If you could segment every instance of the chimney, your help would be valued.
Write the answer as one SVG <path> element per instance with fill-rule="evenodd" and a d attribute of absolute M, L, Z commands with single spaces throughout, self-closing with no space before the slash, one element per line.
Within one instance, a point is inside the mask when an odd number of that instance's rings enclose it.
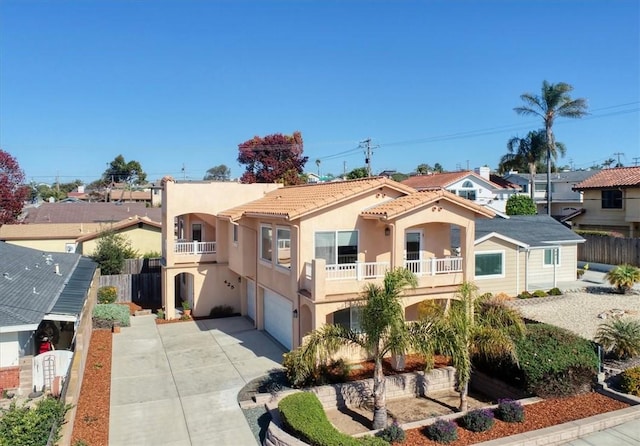
<path fill-rule="evenodd" d="M 483 167 L 476 168 L 474 169 L 475 173 L 488 180 L 490 179 L 490 168 L 486 166 L 481 166 Z"/>

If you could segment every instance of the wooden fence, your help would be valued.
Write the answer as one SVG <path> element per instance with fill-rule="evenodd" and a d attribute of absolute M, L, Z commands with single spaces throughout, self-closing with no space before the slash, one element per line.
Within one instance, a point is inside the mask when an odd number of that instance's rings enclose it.
<path fill-rule="evenodd" d="M 587 242 L 578 245 L 578 260 L 587 262 L 608 264 L 609 265 L 618 265 L 626 263 L 631 264 L 636 266 L 640 266 L 640 238 L 623 238 L 580 234 Z"/>
<path fill-rule="evenodd" d="M 160 308 L 162 300 L 161 289 L 161 266 L 160 259 L 131 259 L 126 261 L 126 264 L 122 274 L 101 276 L 99 282 L 99 286 L 115 286 L 118 291 L 118 297 L 117 302 L 133 302 L 145 308 Z"/>

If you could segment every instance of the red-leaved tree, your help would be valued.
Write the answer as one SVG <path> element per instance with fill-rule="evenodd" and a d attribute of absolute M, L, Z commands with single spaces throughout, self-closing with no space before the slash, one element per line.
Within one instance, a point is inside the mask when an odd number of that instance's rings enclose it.
<path fill-rule="evenodd" d="M 263 137 L 257 136 L 239 145 L 238 163 L 245 165 L 245 171 L 239 180 L 243 183 L 266 183 L 281 182 L 287 185 L 301 184 L 300 175 L 308 158 L 303 155 L 303 143 L 301 133 L 297 131 L 290 135 L 274 134 Z"/>
<path fill-rule="evenodd" d="M 28 188 L 24 183 L 24 174 L 15 158 L 10 154 L 0 149 L 0 224 L 11 223 L 15 222 L 22 211 L 24 203 L 28 196 L 29 192 Z"/>

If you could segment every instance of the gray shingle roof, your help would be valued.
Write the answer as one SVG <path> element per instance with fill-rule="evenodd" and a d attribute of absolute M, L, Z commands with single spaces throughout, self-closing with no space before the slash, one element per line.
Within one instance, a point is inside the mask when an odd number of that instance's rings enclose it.
<path fill-rule="evenodd" d="M 558 243 L 580 243 L 584 241 L 583 238 L 553 218 L 547 215 L 519 215 L 512 216 L 508 219 L 497 218 L 491 219 L 476 219 L 475 239 L 477 240 L 493 232 L 495 232 L 507 237 L 521 242 L 531 247 L 541 246 Z"/>
<path fill-rule="evenodd" d="M 22 247 L 0 242 L 0 327 L 6 330 L 7 327 L 23 325 L 39 325 L 44 315 L 51 311 L 61 296 L 76 290 L 79 278 L 86 276 L 86 268 L 91 268 L 86 262 L 94 263 L 85 258 L 82 262 L 80 254 L 54 253 L 49 253 L 34 249 Z M 80 265 L 78 272 L 84 272 L 77 279 L 74 274 Z M 67 306 L 65 310 L 71 311 L 77 307 Z M 74 312 L 64 314 L 78 314 Z"/>
<path fill-rule="evenodd" d="M 117 203 L 113 202 L 105 203 L 100 202 L 92 203 L 79 201 L 75 202 L 43 203 L 37 207 L 32 207 L 25 209 L 26 214 L 25 223 L 87 223 L 118 222 L 136 216 L 143 217 L 147 217 L 156 222 L 161 222 L 161 208 L 147 208 L 145 203 Z"/>
<path fill-rule="evenodd" d="M 551 182 L 559 182 L 578 183 L 583 181 L 599 172 L 599 170 L 592 170 L 588 171 L 572 171 L 552 173 L 551 176 Z M 516 180 L 519 177 L 527 182 L 530 182 L 530 173 L 518 173 L 516 174 L 508 174 L 504 175 L 504 179 L 508 181 L 521 183 Z M 547 175 L 546 172 L 538 172 L 535 176 L 535 181 L 538 183 L 546 183 L 547 179 Z"/>

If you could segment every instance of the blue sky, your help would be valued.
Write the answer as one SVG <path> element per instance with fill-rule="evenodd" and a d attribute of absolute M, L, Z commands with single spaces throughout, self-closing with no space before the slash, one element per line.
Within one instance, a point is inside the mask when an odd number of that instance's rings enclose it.
<path fill-rule="evenodd" d="M 257 135 L 302 131 L 308 171 L 317 171 L 315 160 L 321 159 L 321 172 L 337 174 L 365 165 L 363 150 L 356 150 L 360 141 L 370 137 L 375 145 L 371 164 L 374 173 L 388 168 L 408 173 L 421 163 L 440 163 L 448 170 L 486 165 L 496 167 L 509 139 L 541 127 L 539 120 L 515 114 L 522 92 L 538 93 L 543 80 L 573 84 L 573 97 L 587 98 L 591 115 L 583 120 L 558 120 L 554 127 L 556 138 L 567 146 L 567 155 L 559 163 L 583 169 L 612 157 L 629 166 L 640 160 L 640 2 L 633 0 L 593 1 L 353 1 L 243 1 L 3 0 L 0 4 L 0 146 L 16 157 L 30 182 L 96 180 L 117 155 L 140 162 L 151 181 L 167 174 L 199 180 L 212 165 L 227 164 L 236 178 L 244 170 L 237 163 L 238 144 Z"/>

